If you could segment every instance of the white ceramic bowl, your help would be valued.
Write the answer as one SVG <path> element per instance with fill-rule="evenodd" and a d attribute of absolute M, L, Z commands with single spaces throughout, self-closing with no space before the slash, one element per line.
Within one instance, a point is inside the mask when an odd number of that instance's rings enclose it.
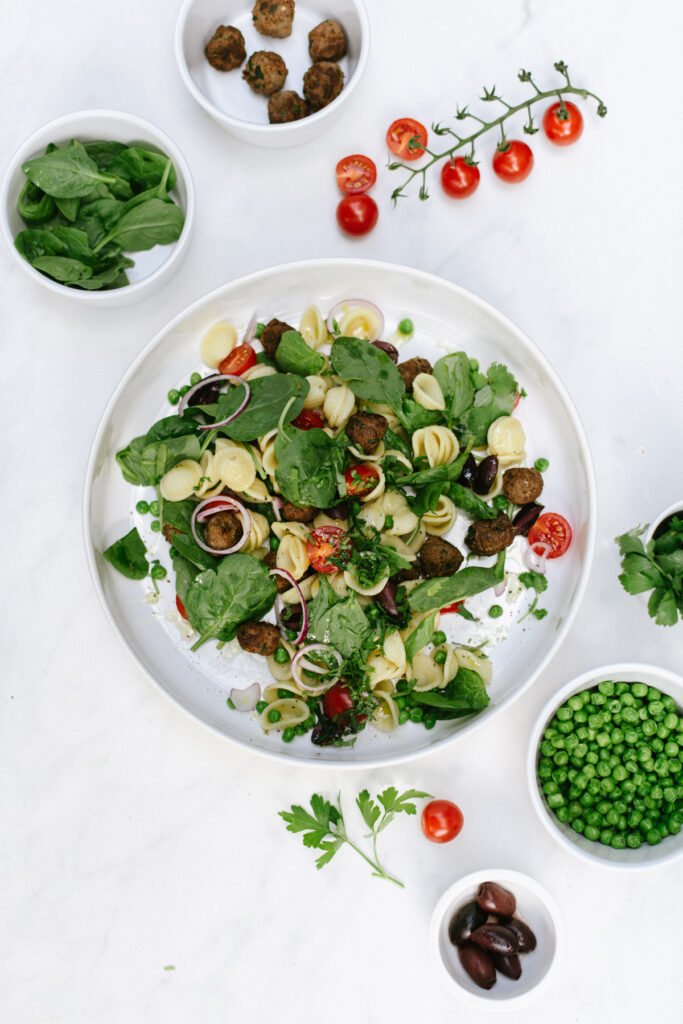
<path fill-rule="evenodd" d="M 506 706 L 536 678 L 561 644 L 581 601 L 592 560 L 595 525 L 594 475 L 586 439 L 573 407 L 555 372 L 523 333 L 487 303 L 443 279 L 391 264 L 357 260 L 325 260 L 296 263 L 264 270 L 219 288 L 179 315 L 154 338 L 129 369 L 107 407 L 94 442 L 86 478 L 84 516 L 87 551 L 95 586 L 113 625 L 138 662 L 169 696 L 203 723 L 251 750 L 305 763 L 356 767 L 394 763 L 429 751 L 482 724 Z M 495 361 L 506 362 L 529 393 L 523 411 L 529 461 L 545 455 L 553 468 L 546 478 L 547 501 L 569 518 L 575 531 L 572 549 L 552 566 L 553 582 L 543 600 L 550 614 L 541 622 L 532 619 L 513 629 L 507 640 L 492 651 L 493 679 L 489 689 L 491 704 L 481 715 L 443 724 L 430 731 L 409 722 L 388 735 L 367 727 L 353 748 L 315 747 L 307 736 L 285 745 L 277 734 L 264 735 L 251 715 L 234 713 L 225 706 L 230 689 L 252 681 L 273 682 L 262 660 L 238 650 L 228 658 L 209 643 L 193 654 L 180 631 L 171 574 L 154 609 L 144 602 L 148 583 L 135 583 L 119 575 L 98 553 L 136 524 L 153 556 L 167 559 L 167 548 L 149 528 L 149 518 L 136 514 L 135 502 L 154 495 L 124 483 L 114 454 L 158 418 L 173 412 L 166 399 L 167 389 L 183 384 L 193 370 L 200 370 L 199 343 L 206 329 L 225 318 L 244 328 L 254 312 L 298 324 L 301 313 L 313 301 L 326 313 L 340 298 L 359 295 L 378 303 L 392 326 L 408 315 L 416 324 L 416 337 L 402 347 L 402 359 L 421 353 L 434 359 L 446 352 L 465 348 L 486 366 Z"/>
<path fill-rule="evenodd" d="M 150 123 L 131 114 L 106 110 L 92 110 L 71 113 L 52 121 L 36 131 L 17 151 L 8 166 L 0 192 L 0 218 L 5 239 L 19 265 L 36 281 L 53 292 L 90 305 L 111 306 L 132 303 L 162 287 L 177 271 L 186 253 L 191 234 L 195 206 L 194 189 L 189 168 L 182 154 L 169 137 Z M 14 245 L 14 237 L 27 226 L 17 213 L 17 201 L 26 180 L 21 167 L 26 160 L 42 155 L 48 143 L 65 143 L 74 138 L 80 141 L 109 140 L 127 143 L 141 142 L 163 151 L 173 160 L 177 175 L 177 183 L 173 196 L 186 215 L 184 227 L 178 242 L 167 246 L 155 246 L 152 250 L 131 254 L 136 265 L 128 271 L 130 284 L 124 288 L 102 291 L 89 291 L 65 286 L 37 271 L 19 254 Z"/>
<path fill-rule="evenodd" d="M 269 148 L 281 148 L 306 143 L 318 137 L 336 122 L 358 86 L 367 62 L 370 42 L 369 22 L 361 0 L 310 0 L 297 0 L 292 36 L 283 40 L 260 35 L 253 26 L 251 15 L 253 0 L 185 0 L 177 22 L 175 45 L 177 63 L 184 83 L 194 98 L 216 122 L 241 141 Z M 268 124 L 267 97 L 256 95 L 242 78 L 242 67 L 230 72 L 220 72 L 209 65 L 204 52 L 205 46 L 219 24 L 228 24 L 240 29 L 245 37 L 247 56 L 258 50 L 271 50 L 280 54 L 286 62 L 289 72 L 284 88 L 302 94 L 304 73 L 311 63 L 308 51 L 308 32 L 327 17 L 339 21 L 345 29 L 348 42 L 348 55 L 339 63 L 345 74 L 345 85 L 339 97 L 322 110 L 299 121 L 277 125 Z"/>
<path fill-rule="evenodd" d="M 589 862 L 610 867 L 637 869 L 652 867 L 673 859 L 683 854 L 683 831 L 674 836 L 669 836 L 656 846 L 643 845 L 637 849 L 616 850 L 585 838 L 560 821 L 547 806 L 539 786 L 536 771 L 539 744 L 544 730 L 559 706 L 575 693 L 591 688 L 604 680 L 645 683 L 672 697 L 680 710 L 683 706 L 683 679 L 669 671 L 650 665 L 629 662 L 592 669 L 568 683 L 552 696 L 541 712 L 534 726 L 529 743 L 527 766 L 528 783 L 533 805 L 541 821 L 548 831 L 565 849 Z"/>
<path fill-rule="evenodd" d="M 659 525 L 666 519 L 676 513 L 683 519 L 683 499 L 674 503 L 664 510 L 651 524 L 646 532 L 644 539 L 645 543 L 649 542 L 652 538 Z"/>
<path fill-rule="evenodd" d="M 516 1009 L 533 997 L 544 987 L 562 954 L 564 941 L 564 926 L 558 907 L 549 893 L 535 879 L 516 871 L 497 868 L 483 868 L 456 881 L 441 897 L 436 906 L 431 919 L 428 939 L 430 956 L 441 979 L 460 1000 L 477 1009 L 501 1010 Z M 496 882 L 513 893 L 517 901 L 516 916 L 529 925 L 538 939 L 535 951 L 520 956 L 522 975 L 516 982 L 499 974 L 491 990 L 484 990 L 477 986 L 466 973 L 460 962 L 457 948 L 449 941 L 448 930 L 450 921 L 460 907 L 474 899 L 479 885 L 485 881 Z"/>

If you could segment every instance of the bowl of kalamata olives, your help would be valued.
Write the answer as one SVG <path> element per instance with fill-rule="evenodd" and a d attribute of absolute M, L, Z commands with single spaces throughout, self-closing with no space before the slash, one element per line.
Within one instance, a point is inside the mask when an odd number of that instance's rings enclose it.
<path fill-rule="evenodd" d="M 435 908 L 430 927 L 430 949 L 442 978 L 459 997 L 481 1008 L 485 1001 L 494 1009 L 517 1005 L 545 984 L 558 957 L 562 942 L 562 923 L 558 908 L 549 893 L 533 879 L 519 872 L 496 868 L 481 870 L 462 878 L 446 891 Z"/>

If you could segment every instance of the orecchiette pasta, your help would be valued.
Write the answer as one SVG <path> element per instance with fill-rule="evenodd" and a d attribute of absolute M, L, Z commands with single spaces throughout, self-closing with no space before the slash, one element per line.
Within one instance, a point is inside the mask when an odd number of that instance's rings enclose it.
<path fill-rule="evenodd" d="M 276 553 L 276 567 L 289 572 L 297 581 L 305 574 L 310 565 L 307 549 L 306 542 L 293 534 L 287 534 L 282 539 Z"/>
<path fill-rule="evenodd" d="M 309 409 L 318 408 L 323 405 L 328 386 L 327 381 L 322 376 L 316 375 L 311 375 L 306 378 L 309 385 L 309 390 L 308 394 L 304 400 L 304 408 Z"/>
<path fill-rule="evenodd" d="M 286 728 L 295 726 L 305 721 L 309 714 L 309 707 L 303 700 L 293 697 L 276 700 L 263 711 L 260 717 L 260 722 L 264 732 L 281 731 Z M 278 710 L 280 717 L 276 722 L 271 721 L 269 713 Z"/>
<path fill-rule="evenodd" d="M 509 465 L 525 460 L 525 445 L 526 439 L 524 430 L 520 421 L 512 416 L 501 416 L 489 428 L 487 436 L 487 443 L 489 451 L 498 457 L 499 465 Z"/>
<path fill-rule="evenodd" d="M 312 524 L 315 529 L 321 526 L 336 526 L 348 532 L 349 527 L 349 523 L 347 519 L 342 520 L 333 518 L 329 516 L 324 512 L 319 512 L 315 517 Z"/>
<path fill-rule="evenodd" d="M 313 348 L 316 349 L 328 341 L 328 333 L 325 321 L 320 311 L 317 306 L 311 305 L 304 312 L 301 318 L 299 326 L 299 330 L 307 344 Z"/>
<path fill-rule="evenodd" d="M 264 544 L 268 537 L 270 528 L 267 518 L 260 513 L 250 512 L 251 524 L 247 542 L 242 550 L 247 553 L 253 552 Z"/>
<path fill-rule="evenodd" d="M 195 494 L 202 474 L 202 469 L 200 463 L 189 460 L 183 460 L 165 474 L 160 481 L 160 493 L 165 500 L 175 502 L 184 500 Z"/>
<path fill-rule="evenodd" d="M 259 445 L 261 452 L 261 464 L 264 471 L 271 480 L 271 484 L 276 491 L 280 491 L 275 481 L 275 473 L 278 466 L 278 462 L 275 451 L 275 446 L 278 430 L 273 430 L 259 439 Z"/>
<path fill-rule="evenodd" d="M 381 533 L 381 542 L 383 546 L 390 547 L 397 551 L 400 556 L 411 562 L 415 560 L 416 554 L 405 542 L 402 538 L 386 533 Z"/>
<path fill-rule="evenodd" d="M 256 479 L 256 465 L 251 453 L 245 446 L 229 440 L 218 438 L 215 444 L 216 451 L 213 462 L 214 471 L 226 487 L 236 492 L 241 492 L 251 487 Z"/>
<path fill-rule="evenodd" d="M 369 503 L 378 500 L 385 490 L 385 476 L 381 467 L 377 465 L 376 469 L 378 476 L 376 483 L 372 490 L 365 495 L 360 495 L 360 501 L 363 503 Z"/>
<path fill-rule="evenodd" d="M 241 493 L 242 498 L 247 501 L 261 504 L 270 502 L 270 495 L 266 486 L 263 480 L 255 479 L 254 483 L 249 487 L 243 490 Z"/>
<path fill-rule="evenodd" d="M 379 701 L 371 720 L 374 727 L 383 732 L 393 731 L 398 725 L 398 708 L 393 697 L 394 691 L 393 683 L 389 681 L 383 681 L 373 691 L 373 696 Z"/>
<path fill-rule="evenodd" d="M 415 400 L 419 405 L 428 410 L 445 410 L 446 406 L 442 390 L 437 379 L 432 374 L 424 373 L 420 373 L 415 378 L 413 386 L 413 395 Z"/>
<path fill-rule="evenodd" d="M 472 670 L 478 673 L 486 686 L 490 684 L 492 677 L 492 663 L 487 657 L 479 653 L 463 647 L 455 647 L 455 654 L 457 661 L 459 667 Z"/>
<path fill-rule="evenodd" d="M 374 691 L 377 685 L 387 680 L 397 680 L 405 674 L 407 662 L 404 644 L 399 631 L 390 634 L 385 638 L 382 650 L 374 652 L 368 657 L 368 666 L 371 670 L 370 683 Z"/>
<path fill-rule="evenodd" d="M 342 570 L 328 575 L 324 577 L 336 595 L 343 598 L 348 596 L 349 592 L 349 588 L 347 584 Z M 320 577 L 316 575 L 313 577 L 311 585 L 311 597 L 315 598 L 320 588 Z"/>
<path fill-rule="evenodd" d="M 388 574 L 381 580 L 377 583 L 370 586 L 364 586 L 359 583 L 353 571 L 345 570 L 343 574 L 345 582 L 348 588 L 354 591 L 364 597 L 373 597 L 380 593 L 384 588 L 388 579 Z"/>
<path fill-rule="evenodd" d="M 456 674 L 459 667 L 456 652 L 450 645 L 443 645 L 437 649 L 446 652 L 446 659 L 443 665 L 437 664 L 433 656 L 434 652 L 427 654 L 423 652 L 416 654 L 413 658 L 412 664 L 408 672 L 408 677 L 415 682 L 414 689 L 418 692 L 424 692 L 445 686 Z"/>
<path fill-rule="evenodd" d="M 306 601 L 310 600 L 313 596 L 313 585 L 317 577 L 314 574 L 304 579 L 299 580 L 299 588 L 303 596 Z M 288 590 L 283 592 L 281 596 L 283 603 L 288 604 L 299 604 L 299 594 L 293 587 Z"/>
<path fill-rule="evenodd" d="M 382 325 L 377 312 L 371 307 L 359 305 L 342 310 L 336 317 L 342 337 L 354 337 L 362 339 L 367 339 L 371 337 L 377 337 Z"/>
<path fill-rule="evenodd" d="M 393 524 L 386 532 L 395 536 L 402 536 L 412 533 L 418 526 L 419 519 L 410 509 L 406 499 L 399 491 L 389 491 L 376 500 L 364 505 L 358 516 L 368 524 L 381 532 L 384 530 L 386 517 L 390 516 L 393 520 Z"/>
<path fill-rule="evenodd" d="M 381 415 L 387 420 L 389 428 L 395 430 L 401 427 L 401 423 L 392 407 L 384 404 L 368 402 L 361 403 L 364 410 Z"/>
<path fill-rule="evenodd" d="M 428 534 L 440 536 L 444 535 L 450 531 L 454 524 L 457 513 L 456 507 L 451 499 L 441 494 L 433 511 L 429 511 L 423 514 L 422 519 L 422 524 Z"/>
<path fill-rule="evenodd" d="M 205 334 L 200 345 L 200 352 L 203 362 L 212 369 L 217 369 L 219 365 L 232 351 L 236 347 L 238 339 L 237 331 L 234 325 L 228 322 L 219 322 L 211 327 Z"/>
<path fill-rule="evenodd" d="M 310 531 L 308 526 L 304 523 L 285 521 L 273 523 L 271 528 L 276 537 L 281 540 L 288 535 L 294 536 L 305 542 L 310 537 Z"/>
<path fill-rule="evenodd" d="M 353 445 L 349 445 L 348 448 L 349 452 L 357 459 L 362 462 L 368 462 L 381 461 L 386 455 L 384 442 L 380 441 L 378 446 L 374 452 L 369 454 L 363 452 Z"/>
<path fill-rule="evenodd" d="M 218 476 L 215 470 L 213 453 L 207 450 L 202 454 L 200 462 L 201 472 L 200 480 L 194 492 L 198 498 L 203 499 L 213 497 L 222 492 L 224 485 L 222 481 Z"/>
<path fill-rule="evenodd" d="M 296 652 L 294 648 L 288 641 L 281 639 L 280 644 L 288 653 L 290 660 L 283 664 L 276 661 L 272 655 L 267 655 L 266 662 L 269 670 L 274 679 L 279 682 L 292 681 L 291 660 Z M 292 682 L 288 688 L 292 688 L 296 685 Z M 268 698 L 264 692 L 264 700 Z M 273 698 L 277 697 L 276 693 Z"/>
<path fill-rule="evenodd" d="M 412 436 L 412 447 L 415 457 L 423 456 L 427 458 L 430 467 L 434 467 L 449 464 L 456 460 L 459 450 L 459 444 L 453 432 L 445 426 L 436 425 L 417 429 Z"/>
<path fill-rule="evenodd" d="M 275 367 L 270 366 L 266 364 L 256 364 L 241 374 L 242 379 L 249 381 L 264 377 L 273 375 L 278 372 Z"/>
<path fill-rule="evenodd" d="M 323 413 L 329 425 L 336 430 L 345 426 L 353 412 L 355 407 L 355 397 L 352 391 L 345 385 L 331 387 L 325 394 L 323 405 Z"/>

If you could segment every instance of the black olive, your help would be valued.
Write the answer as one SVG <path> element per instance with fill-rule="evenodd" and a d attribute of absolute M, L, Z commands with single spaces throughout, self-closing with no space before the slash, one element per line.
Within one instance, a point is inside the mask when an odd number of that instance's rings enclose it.
<path fill-rule="evenodd" d="M 398 364 L 399 354 L 397 348 L 389 342 L 379 340 L 372 342 L 373 346 L 383 351 L 387 354 L 394 364 Z"/>
<path fill-rule="evenodd" d="M 458 483 L 466 487 L 472 488 L 477 468 L 477 463 L 473 456 L 469 454 L 465 462 L 459 478 L 458 479 Z"/>
<path fill-rule="evenodd" d="M 543 505 L 532 503 L 524 506 L 517 512 L 512 521 L 516 535 L 527 536 L 531 528 L 535 523 L 544 507 Z"/>
<path fill-rule="evenodd" d="M 396 595 L 398 585 L 396 581 L 389 579 L 383 589 L 376 596 L 376 600 L 390 617 L 397 619 L 401 619 L 401 613 L 396 602 Z"/>
<path fill-rule="evenodd" d="M 325 510 L 325 513 L 329 518 L 342 520 L 348 518 L 349 512 L 347 504 L 344 501 L 330 508 Z"/>
<path fill-rule="evenodd" d="M 491 953 L 491 959 L 496 969 L 505 976 L 513 980 L 517 980 L 521 977 L 522 971 L 522 967 L 519 958 L 516 954 L 509 954 Z"/>
<path fill-rule="evenodd" d="M 536 936 L 528 925 L 524 922 L 516 918 L 504 917 L 500 919 L 500 923 L 517 937 L 518 947 L 517 951 L 520 953 L 527 953 L 532 951 L 536 948 L 537 942 Z"/>
<path fill-rule="evenodd" d="M 484 989 L 491 989 L 496 981 L 496 972 L 490 955 L 472 943 L 468 942 L 457 950 L 461 964 L 468 975 L 477 986 Z"/>
<path fill-rule="evenodd" d="M 487 914 L 475 900 L 464 905 L 456 912 L 449 925 L 449 939 L 455 945 L 461 945 L 470 938 L 471 933 L 487 922 Z"/>
<path fill-rule="evenodd" d="M 483 459 L 479 464 L 477 468 L 473 483 L 473 490 L 478 494 L 484 496 L 489 493 L 495 481 L 498 470 L 498 458 L 494 455 L 490 455 Z"/>
<path fill-rule="evenodd" d="M 507 916 L 512 916 L 516 908 L 516 900 L 514 895 L 508 890 L 493 882 L 488 881 L 480 884 L 476 898 L 480 907 L 488 913 Z"/>
<path fill-rule="evenodd" d="M 518 940 L 514 933 L 502 925 L 492 924 L 485 924 L 473 932 L 471 938 L 473 942 L 490 952 L 508 954 L 515 953 L 518 948 Z"/>

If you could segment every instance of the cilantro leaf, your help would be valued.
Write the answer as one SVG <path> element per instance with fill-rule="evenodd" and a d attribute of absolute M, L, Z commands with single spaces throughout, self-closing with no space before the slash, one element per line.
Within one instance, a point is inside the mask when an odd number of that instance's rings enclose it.
<path fill-rule="evenodd" d="M 647 528 L 647 524 L 644 526 L 636 528 L 616 538 L 616 542 L 622 555 L 634 553 L 645 555 L 645 550 L 643 542 L 640 538 Z"/>
<path fill-rule="evenodd" d="M 365 789 L 358 796 L 356 803 L 367 826 L 373 831 L 382 813 L 380 808 L 371 797 L 367 789 Z"/>
<path fill-rule="evenodd" d="M 519 574 L 519 580 L 525 588 L 534 590 L 538 595 L 545 592 L 548 586 L 548 581 L 546 576 L 542 574 L 533 571 L 525 572 Z"/>
<path fill-rule="evenodd" d="M 384 814 L 378 829 L 378 833 L 388 826 L 397 813 L 405 813 L 409 815 L 416 815 L 416 805 L 410 801 L 415 799 L 430 798 L 430 794 L 418 790 L 410 789 L 400 795 L 395 787 L 391 786 L 378 795 L 378 799 L 384 809 Z"/>
<path fill-rule="evenodd" d="M 671 626 L 676 624 L 678 617 L 678 612 L 674 595 L 672 591 L 661 588 L 653 589 L 653 591 L 648 603 L 648 611 L 650 616 L 654 618 L 657 624 L 665 626 Z"/>

